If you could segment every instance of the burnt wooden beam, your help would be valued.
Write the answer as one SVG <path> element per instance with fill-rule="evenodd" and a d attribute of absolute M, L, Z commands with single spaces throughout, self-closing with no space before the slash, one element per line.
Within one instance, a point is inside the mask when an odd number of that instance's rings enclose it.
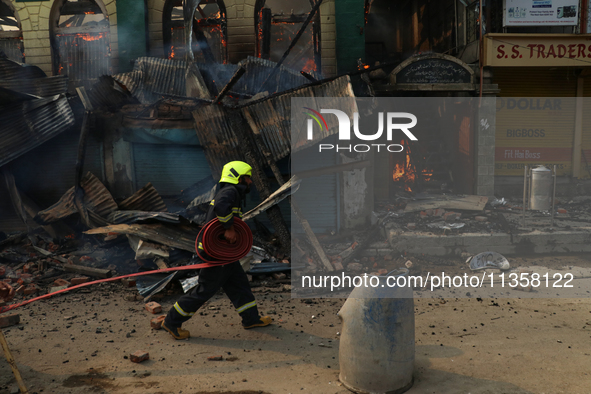
<path fill-rule="evenodd" d="M 227 84 L 224 87 L 213 101 L 214 104 L 219 104 L 221 101 L 227 94 L 230 90 L 238 81 L 244 74 L 246 70 L 245 68 L 241 66 L 242 67 L 238 68 Z"/>
<path fill-rule="evenodd" d="M 310 81 L 313 82 L 317 82 L 317 79 L 313 77 L 313 76 L 306 72 L 302 71 L 300 71 L 300 74 Z"/>
<path fill-rule="evenodd" d="M 294 213 L 299 222 L 303 229 L 314 250 L 318 256 L 323 265 L 328 272 L 334 271 L 334 268 L 328 259 L 314 232 L 313 232 L 309 223 L 303 216 L 299 208 L 295 202 L 291 200 L 291 206 Z"/>
<path fill-rule="evenodd" d="M 261 57 L 265 59 L 270 59 L 271 32 L 272 19 L 271 8 L 263 8 L 262 11 L 262 38 Z"/>
<path fill-rule="evenodd" d="M 84 191 L 81 185 L 83 167 L 86 149 L 86 142 L 91 114 L 93 107 L 87 95 L 84 86 L 76 88 L 76 90 L 85 108 L 80 136 L 79 140 L 75 173 L 75 179 L 74 202 L 83 222 L 90 228 L 93 227 L 89 218 L 87 208 L 84 203 Z"/>
<path fill-rule="evenodd" d="M 84 266 L 69 264 L 68 260 L 62 257 L 56 255 L 46 250 L 39 247 L 33 246 L 35 250 L 44 256 L 58 261 L 62 264 L 56 263 L 52 263 L 52 265 L 65 271 L 72 272 L 99 278 L 108 278 L 112 276 L 112 271 L 107 269 L 102 269 Z"/>

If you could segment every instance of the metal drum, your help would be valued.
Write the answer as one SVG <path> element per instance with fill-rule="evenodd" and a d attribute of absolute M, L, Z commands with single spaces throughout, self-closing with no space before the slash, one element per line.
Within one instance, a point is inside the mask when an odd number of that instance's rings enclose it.
<path fill-rule="evenodd" d="M 531 175 L 530 198 L 530 206 L 529 208 L 533 210 L 546 211 L 550 210 L 552 205 L 553 179 L 552 171 L 544 166 L 539 166 L 531 170 Z"/>
<path fill-rule="evenodd" d="M 388 287 L 386 283 L 388 276 L 379 276 L 380 285 L 374 288 L 359 287 L 354 289 L 338 314 L 342 321 L 342 329 L 339 348 L 340 380 L 348 389 L 356 393 L 401 393 L 412 387 L 415 352 L 415 328 L 414 307 L 412 287 Z M 400 276 L 407 276 L 407 271 Z"/>

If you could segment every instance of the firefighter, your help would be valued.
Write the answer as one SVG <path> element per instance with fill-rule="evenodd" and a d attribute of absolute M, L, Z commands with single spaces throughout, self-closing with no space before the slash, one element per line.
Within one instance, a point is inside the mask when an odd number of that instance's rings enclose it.
<path fill-rule="evenodd" d="M 228 296 L 242 319 L 242 324 L 245 329 L 267 326 L 273 320 L 267 316 L 259 316 L 255 299 L 252 293 L 248 279 L 239 262 L 236 261 L 230 264 L 204 268 L 200 270 L 197 286 L 181 297 L 168 312 L 161 326 L 177 340 L 189 338 L 189 331 L 182 329 L 181 325 L 193 316 L 195 312 L 221 288 Z M 225 230 L 224 236 L 228 242 L 233 243 L 237 242 L 237 236 L 233 225 L 234 217 L 242 217 L 241 207 L 246 195 L 250 190 L 252 167 L 246 163 L 241 161 L 233 161 L 228 163 L 223 167 L 219 190 L 210 204 L 206 222 L 216 218 L 220 221 Z"/>

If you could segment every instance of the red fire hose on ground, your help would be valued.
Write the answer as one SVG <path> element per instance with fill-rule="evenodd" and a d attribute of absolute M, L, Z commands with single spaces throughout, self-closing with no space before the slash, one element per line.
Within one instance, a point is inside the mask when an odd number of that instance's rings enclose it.
<path fill-rule="evenodd" d="M 0 307 L 0 314 L 20 307 L 36 301 L 46 299 L 58 294 L 63 293 L 83 287 L 95 284 L 115 281 L 125 278 L 175 271 L 192 270 L 229 264 L 239 260 L 248 254 L 252 247 L 253 241 L 252 233 L 246 223 L 240 219 L 235 217 L 234 220 L 234 229 L 237 236 L 237 240 L 233 245 L 223 238 L 225 230 L 220 222 L 216 219 L 210 220 L 200 231 L 196 240 L 196 249 L 197 255 L 205 262 L 201 263 L 185 266 L 135 273 L 111 278 L 102 279 L 84 283 L 17 303 Z M 202 247 L 201 252 L 199 246 L 200 242 Z M 206 255 L 210 257 L 205 259 Z"/>

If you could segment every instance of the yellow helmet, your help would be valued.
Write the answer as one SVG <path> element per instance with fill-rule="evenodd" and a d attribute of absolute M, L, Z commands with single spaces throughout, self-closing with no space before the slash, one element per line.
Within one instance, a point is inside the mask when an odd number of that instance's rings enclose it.
<path fill-rule="evenodd" d="M 233 184 L 238 184 L 240 176 L 246 175 L 251 176 L 252 171 L 252 167 L 246 163 L 241 161 L 233 161 L 228 163 L 223 167 L 220 182 L 225 182 Z"/>

